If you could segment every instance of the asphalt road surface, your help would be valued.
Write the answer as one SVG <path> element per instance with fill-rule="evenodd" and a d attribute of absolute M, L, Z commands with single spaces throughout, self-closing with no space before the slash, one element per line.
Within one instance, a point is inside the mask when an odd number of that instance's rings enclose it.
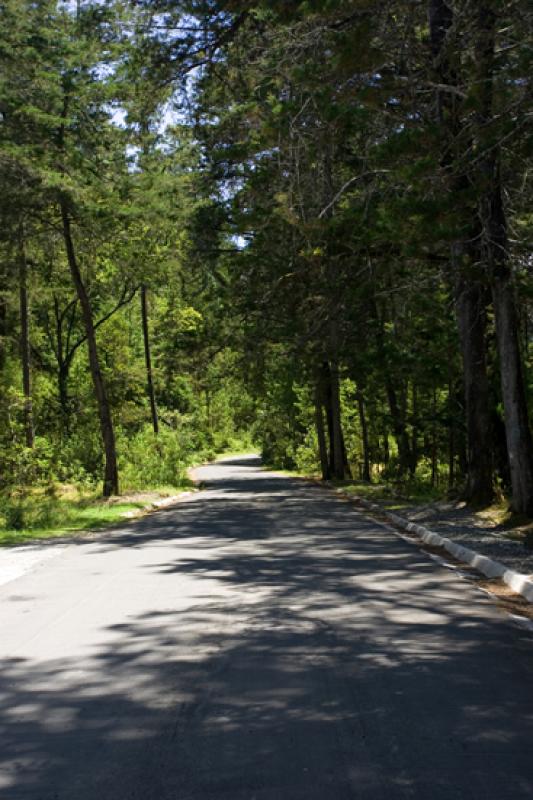
<path fill-rule="evenodd" d="M 43 559 L 34 556 L 27 571 L 0 587 L 0 797 L 4 800 L 390 800 L 395 798 L 501 800 L 533 799 L 533 636 L 514 627 L 494 605 L 470 584 L 430 560 L 427 555 L 327 492 L 304 483 L 260 471 L 257 459 L 247 458 L 202 468 L 198 476 L 207 482 L 207 490 L 174 507 L 88 541 L 42 546 Z"/>

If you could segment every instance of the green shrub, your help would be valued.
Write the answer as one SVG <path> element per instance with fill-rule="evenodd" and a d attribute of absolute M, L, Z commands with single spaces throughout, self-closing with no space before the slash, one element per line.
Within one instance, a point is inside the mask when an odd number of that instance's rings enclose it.
<path fill-rule="evenodd" d="M 18 531 L 26 528 L 27 517 L 25 504 L 21 498 L 3 498 L 3 506 L 2 513 L 4 520 L 4 528 Z"/>
<path fill-rule="evenodd" d="M 184 427 L 177 430 L 162 428 L 156 437 L 149 425 L 142 430 L 129 438 L 122 432 L 119 439 L 119 466 L 122 488 L 126 490 L 136 490 L 160 486 L 180 486 L 187 483 L 187 469 L 196 461 L 206 459 L 214 455 L 213 451 L 203 445 L 192 432 Z"/>

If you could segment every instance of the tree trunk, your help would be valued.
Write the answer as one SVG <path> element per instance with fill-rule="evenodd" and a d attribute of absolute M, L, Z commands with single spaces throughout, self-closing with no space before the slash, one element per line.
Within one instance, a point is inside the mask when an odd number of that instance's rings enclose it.
<path fill-rule="evenodd" d="M 533 443 L 530 429 L 519 341 L 519 329 L 512 275 L 507 259 L 507 245 L 506 222 L 498 171 L 498 166 L 494 164 L 493 190 L 483 207 L 486 254 L 491 277 L 491 287 L 495 318 L 501 384 L 504 412 L 505 430 L 512 491 L 512 508 L 519 513 L 533 516 Z"/>
<path fill-rule="evenodd" d="M 56 334 L 57 350 L 56 354 L 57 362 L 57 386 L 61 415 L 61 426 L 60 435 L 63 439 L 63 434 L 69 435 L 70 431 L 70 410 L 68 392 L 68 382 L 70 361 L 66 355 L 64 342 L 62 322 L 58 298 L 54 296 L 54 310 L 56 325 Z"/>
<path fill-rule="evenodd" d="M 411 461 L 411 451 L 409 438 L 405 422 L 405 417 L 402 411 L 392 376 L 389 367 L 389 359 L 386 352 L 384 328 L 376 302 L 372 299 L 371 312 L 377 324 L 377 347 L 381 363 L 381 370 L 390 413 L 392 432 L 397 445 L 398 453 L 398 476 L 403 477 L 410 467 Z"/>
<path fill-rule="evenodd" d="M 516 512 L 533 516 L 533 444 L 529 422 L 519 346 L 514 294 L 510 276 L 500 276 L 493 279 L 492 292 L 495 316 L 505 423 L 505 427 L 512 491 L 512 507 Z"/>
<path fill-rule="evenodd" d="M 438 444 L 437 437 L 438 433 L 437 422 L 437 391 L 434 386 L 432 394 L 432 418 L 431 445 L 431 486 L 435 487 L 437 482 L 438 466 Z"/>
<path fill-rule="evenodd" d="M 383 433 L 383 457 L 385 466 L 388 466 L 390 462 L 389 432 L 385 429 Z"/>
<path fill-rule="evenodd" d="M 22 230 L 19 241 L 19 285 L 20 331 L 20 345 L 24 402 L 24 418 L 25 438 L 27 447 L 34 448 L 34 431 L 32 402 L 31 379 L 30 349 L 29 326 L 28 294 L 27 285 L 27 263 Z"/>
<path fill-rule="evenodd" d="M 490 133 L 490 140 L 484 141 L 493 120 L 493 81 L 495 50 L 495 36 L 498 20 L 494 5 L 488 2 L 477 5 L 476 73 L 479 95 L 477 114 L 476 145 L 482 154 L 474 177 L 479 193 L 479 215 L 482 225 L 482 253 L 490 282 L 495 318 L 506 435 L 512 490 L 512 507 L 516 512 L 533 516 L 533 445 L 529 421 L 519 342 L 519 329 L 512 274 L 508 259 L 507 223 L 503 200 L 499 148 L 495 147 Z"/>
<path fill-rule="evenodd" d="M 340 397 L 338 374 L 338 367 L 326 361 L 323 365 L 322 369 L 324 393 L 323 395 L 327 421 L 329 444 L 329 472 L 331 477 L 340 480 L 350 477 L 350 472 L 347 464 L 341 420 Z"/>
<path fill-rule="evenodd" d="M 342 429 L 339 376 L 338 364 L 334 361 L 330 363 L 330 384 L 334 448 L 333 455 L 333 472 L 334 476 L 342 480 L 349 476 L 349 471 L 346 462 L 346 454 Z"/>
<path fill-rule="evenodd" d="M 70 402 L 68 394 L 68 383 L 69 369 L 67 363 L 61 362 L 58 367 L 57 374 L 57 385 L 62 421 L 62 426 L 61 435 L 65 434 L 68 438 L 70 434 Z"/>
<path fill-rule="evenodd" d="M 147 385 L 151 411 L 152 426 L 155 434 L 157 435 L 159 431 L 159 427 L 153 380 L 148 322 L 147 295 L 147 289 L 145 285 L 141 285 L 141 303 L 142 325 L 144 345 Z"/>
<path fill-rule="evenodd" d="M 330 473 L 324 423 L 323 394 L 323 388 L 319 377 L 316 384 L 315 391 L 315 423 L 316 427 L 322 478 L 324 480 L 329 480 Z"/>
<path fill-rule="evenodd" d="M 461 238 L 452 247 L 452 269 L 454 285 L 455 305 L 463 363 L 467 444 L 467 468 L 464 499 L 478 505 L 486 505 L 493 499 L 492 462 L 490 443 L 490 420 L 489 385 L 486 366 L 486 298 L 478 273 L 479 250 L 477 243 L 479 239 L 478 223 L 473 219 L 475 210 L 468 201 L 463 211 L 467 220 L 472 219 Z M 453 93 L 437 90 L 436 119 L 445 132 L 442 165 L 450 174 L 449 187 L 458 197 L 467 196 L 471 187 L 467 176 L 456 171 L 454 148 L 462 129 L 462 124 Z M 429 0 L 428 7 L 431 45 L 437 82 L 443 85 L 454 86 L 458 83 L 457 75 L 450 64 L 445 37 L 453 27 L 454 15 L 452 6 L 445 0 Z M 464 264 L 465 256 L 468 264 Z"/>
<path fill-rule="evenodd" d="M 413 381 L 412 390 L 412 423 L 411 442 L 410 461 L 409 470 L 411 478 L 415 477 L 418 464 L 419 455 L 418 440 L 419 417 L 418 419 L 419 406 L 418 389 L 415 383 Z"/>
<path fill-rule="evenodd" d="M 73 243 L 69 213 L 65 203 L 61 201 L 60 205 L 63 225 L 63 232 L 69 267 L 81 307 L 87 341 L 90 369 L 98 408 L 102 440 L 104 446 L 105 462 L 103 488 L 103 497 L 108 497 L 119 492 L 116 449 L 114 432 L 110 408 L 105 385 L 102 374 L 98 355 L 92 310 L 90 301 L 79 268 Z"/>
<path fill-rule="evenodd" d="M 361 427 L 361 432 L 363 448 L 363 472 L 362 476 L 363 480 L 370 483 L 371 482 L 370 459 L 370 452 L 367 421 L 366 416 L 364 397 L 362 390 L 357 390 L 357 398 L 359 418 Z"/>
<path fill-rule="evenodd" d="M 455 452 L 456 448 L 455 433 L 455 418 L 454 387 L 453 378 L 450 370 L 448 382 L 448 398 L 447 402 L 448 410 L 448 488 L 451 489 L 455 486 Z M 451 357 L 450 362 L 451 365 Z"/>
<path fill-rule="evenodd" d="M 398 448 L 398 470 L 401 477 L 409 470 L 412 462 L 411 452 L 409 438 L 404 418 L 401 413 L 395 388 L 387 371 L 385 376 L 386 390 L 391 418 L 393 434 Z"/>
<path fill-rule="evenodd" d="M 465 407 L 467 438 L 467 474 L 464 495 L 465 499 L 477 505 L 489 505 L 493 498 L 492 473 L 492 450 L 490 444 L 490 424 L 489 385 L 486 366 L 486 343 L 485 339 L 486 319 L 486 309 L 485 292 L 479 284 L 470 283 L 459 278 L 456 288 L 456 312 L 463 360 Z"/>

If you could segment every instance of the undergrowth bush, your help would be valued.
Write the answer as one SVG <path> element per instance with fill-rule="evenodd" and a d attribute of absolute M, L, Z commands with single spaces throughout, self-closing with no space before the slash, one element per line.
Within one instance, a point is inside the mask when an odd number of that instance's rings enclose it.
<path fill-rule="evenodd" d="M 24 529 L 26 526 L 27 519 L 26 506 L 21 498 L 14 498 L 4 497 L 2 504 L 2 509 L 3 525 L 5 528 L 17 531 Z"/>
<path fill-rule="evenodd" d="M 121 433 L 119 441 L 119 470 L 123 490 L 140 490 L 148 487 L 167 486 L 181 486 L 187 483 L 187 470 L 193 463 L 214 457 L 215 453 L 212 447 L 195 435 L 187 428 L 172 429 L 164 427 L 156 437 L 149 425 L 133 436 L 128 437 Z"/>
<path fill-rule="evenodd" d="M 33 491 L 8 493 L 3 494 L 1 500 L 0 527 L 4 529 L 18 531 L 40 529 L 51 529 L 59 524 L 67 522 L 69 509 L 66 505 L 61 503 L 53 491 L 34 490 Z"/>
<path fill-rule="evenodd" d="M 18 441 L 11 442 L 3 448 L 2 459 L 2 466 L 0 476 L 0 486 L 4 489 L 16 486 L 28 486 L 38 484 L 47 484 L 54 480 L 57 474 L 58 462 L 57 454 L 49 441 L 41 437 L 36 437 L 34 447 L 30 448 Z"/>

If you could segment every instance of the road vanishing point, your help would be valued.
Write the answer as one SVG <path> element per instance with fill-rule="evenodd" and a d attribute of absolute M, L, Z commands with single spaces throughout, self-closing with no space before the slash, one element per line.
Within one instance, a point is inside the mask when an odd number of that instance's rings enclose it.
<path fill-rule="evenodd" d="M 329 492 L 304 482 L 261 470 L 259 458 L 243 457 L 200 468 L 197 474 L 206 488 L 177 505 L 94 537 L 39 545 L 29 569 L 0 586 L 0 797 L 4 800 L 397 800 L 524 800 L 533 798 L 533 634 L 514 627 L 496 605 L 473 585 L 431 560 L 427 554 Z"/>

